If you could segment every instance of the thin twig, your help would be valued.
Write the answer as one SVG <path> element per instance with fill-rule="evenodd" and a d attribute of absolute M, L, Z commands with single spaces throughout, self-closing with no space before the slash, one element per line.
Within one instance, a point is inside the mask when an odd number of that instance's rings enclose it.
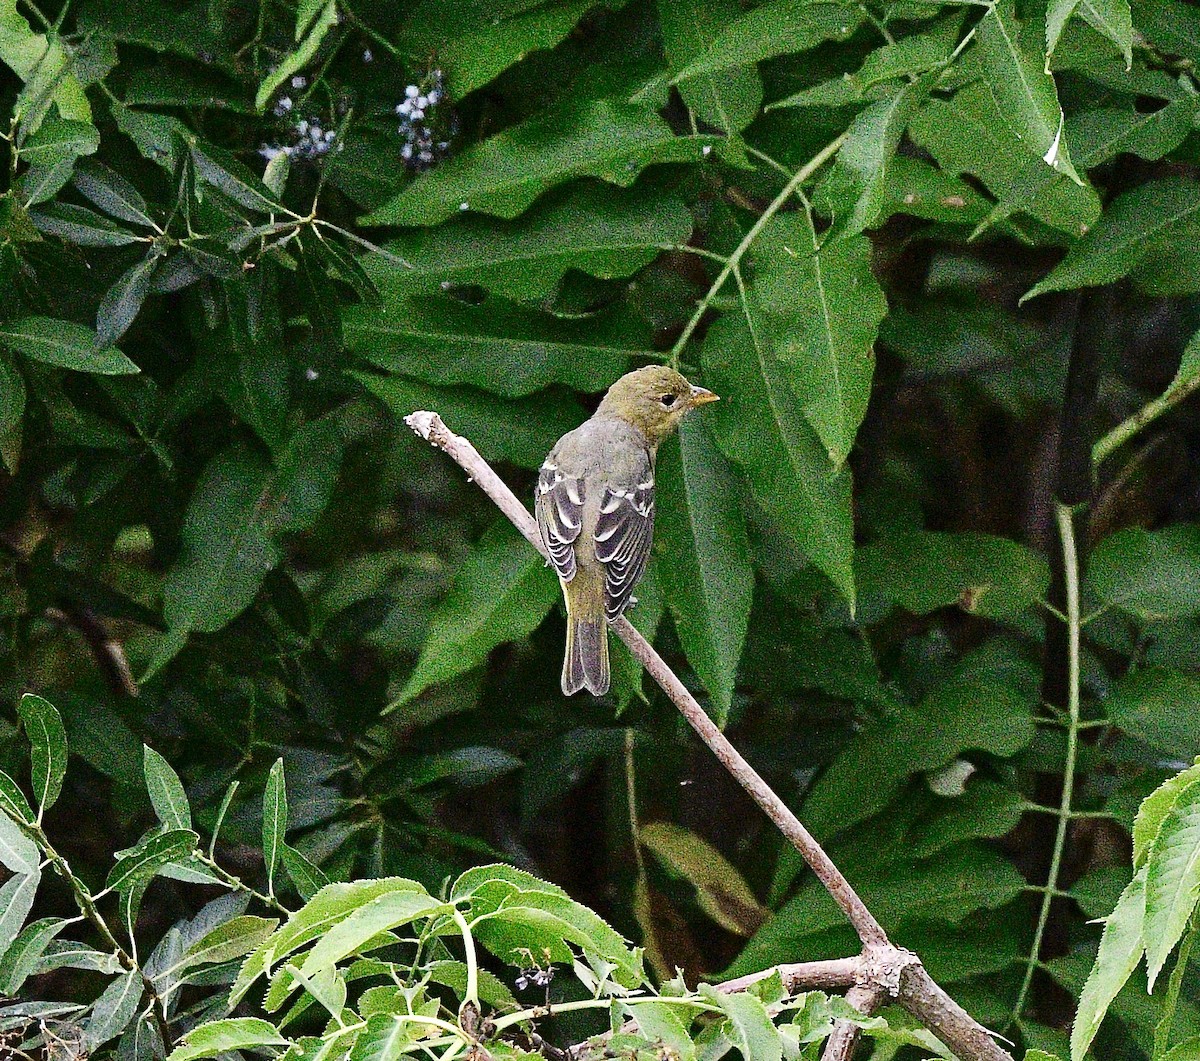
<path fill-rule="evenodd" d="M 1180 385 L 1172 385 L 1160 396 L 1150 401 L 1099 439 L 1092 447 L 1092 462 L 1096 468 L 1109 456 L 1151 423 L 1188 397 L 1200 387 L 1200 372 Z"/>
<path fill-rule="evenodd" d="M 884 930 L 843 875 L 795 815 L 721 733 L 652 646 L 622 617 L 612 624 L 613 629 L 664 691 L 712 752 L 797 849 L 851 923 L 865 947 L 860 958 L 841 960 L 858 962 L 856 985 L 881 987 L 965 1061 L 1012 1061 L 1011 1055 L 998 1046 L 989 1033 L 939 987 L 925 971 L 917 956 L 892 945 Z M 467 439 L 450 431 L 436 412 L 416 411 L 404 419 L 416 434 L 454 459 L 544 558 L 547 554 L 532 516 Z"/>

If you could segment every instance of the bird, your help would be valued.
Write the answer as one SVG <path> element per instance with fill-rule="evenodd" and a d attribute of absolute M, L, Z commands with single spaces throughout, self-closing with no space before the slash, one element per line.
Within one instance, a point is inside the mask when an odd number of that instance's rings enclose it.
<path fill-rule="evenodd" d="M 643 574 L 651 549 L 654 518 L 655 462 L 658 445 L 675 431 L 683 417 L 694 408 L 719 399 L 711 390 L 691 384 L 682 374 L 664 365 L 651 365 L 629 372 L 612 384 L 592 417 L 557 441 L 539 470 L 534 504 L 540 535 L 561 584 L 567 610 L 567 636 L 560 688 L 568 697 L 586 687 L 596 697 L 608 692 L 610 681 L 607 625 L 621 616 L 631 602 L 633 589 Z"/>

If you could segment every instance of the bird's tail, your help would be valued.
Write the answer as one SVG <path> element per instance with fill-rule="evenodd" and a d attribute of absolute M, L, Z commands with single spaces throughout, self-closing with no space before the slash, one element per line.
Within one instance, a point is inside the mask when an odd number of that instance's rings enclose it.
<path fill-rule="evenodd" d="M 561 683 L 564 694 L 571 695 L 586 687 L 592 694 L 599 696 L 607 692 L 610 685 L 610 671 L 607 626 L 602 612 L 599 617 L 568 615 L 566 647 Z"/>

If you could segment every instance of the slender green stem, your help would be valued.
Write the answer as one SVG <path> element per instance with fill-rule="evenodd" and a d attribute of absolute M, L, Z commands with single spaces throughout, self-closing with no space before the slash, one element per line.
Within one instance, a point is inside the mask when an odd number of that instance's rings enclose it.
<path fill-rule="evenodd" d="M 461 912 L 455 908 L 453 912 L 453 918 L 463 937 L 467 973 L 466 988 L 462 1004 L 472 1004 L 477 1010 L 479 1005 L 478 990 L 478 970 L 476 950 L 472 932 Z"/>
<path fill-rule="evenodd" d="M 1081 811 L 1069 810 L 1067 814 L 1070 819 L 1115 819 L 1115 814 L 1105 811 Z M 1025 801 L 1022 809 L 1026 812 L 1060 815 L 1064 812 L 1061 807 L 1053 807 Z"/>
<path fill-rule="evenodd" d="M 729 278 L 737 270 L 741 260 L 767 224 L 801 186 L 841 148 L 849 134 L 844 132 L 824 147 L 796 172 L 781 191 L 756 220 L 730 256 L 694 312 L 670 351 L 670 361 L 673 367 L 678 367 L 680 354 L 695 331 L 706 312 Z"/>
<path fill-rule="evenodd" d="M 1068 632 L 1067 747 L 1058 820 L 1046 884 L 1024 977 L 1011 1015 L 1010 1026 L 1020 1019 L 1031 986 L 1060 873 L 1068 828 L 1072 816 L 1071 805 L 1073 793 L 1080 721 L 1080 574 L 1071 506 L 1055 501 L 1055 517 L 1062 545 Z"/>
<path fill-rule="evenodd" d="M 1176 963 L 1171 975 L 1163 1005 L 1163 1013 L 1154 1031 L 1153 1061 L 1160 1061 L 1169 1050 L 1170 1034 L 1183 981 L 1197 937 L 1200 932 L 1200 920 L 1193 911 L 1190 927 L 1179 947 Z"/>
<path fill-rule="evenodd" d="M 612 999 L 600 998 L 555 1004 L 549 1007 L 536 1007 L 496 1018 L 493 1023 L 497 1032 L 511 1026 L 531 1020 L 567 1012 L 591 1009 L 610 1009 L 613 1004 Z M 718 1012 L 717 1007 L 704 999 L 696 998 L 683 998 L 650 996 L 649 1000 L 709 1012 Z"/>
<path fill-rule="evenodd" d="M 1097 467 L 1109 456 L 1151 423 L 1188 397 L 1200 387 L 1200 372 L 1192 378 L 1178 385 L 1172 385 L 1159 397 L 1150 401 L 1099 439 L 1092 448 L 1092 466 Z"/>
<path fill-rule="evenodd" d="M 197 850 L 193 856 L 229 887 L 248 895 L 286 917 L 290 917 L 293 911 L 281 903 L 273 896 L 263 894 L 246 884 L 239 878 L 227 872 L 212 858 Z"/>

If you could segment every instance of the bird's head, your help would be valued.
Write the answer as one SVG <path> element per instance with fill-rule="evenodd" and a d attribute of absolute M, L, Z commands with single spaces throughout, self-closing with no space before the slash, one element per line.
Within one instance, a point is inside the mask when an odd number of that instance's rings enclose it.
<path fill-rule="evenodd" d="M 623 376 L 610 387 L 598 410 L 598 415 L 606 414 L 620 418 L 640 429 L 651 444 L 656 445 L 673 432 L 687 412 L 700 405 L 718 400 L 718 396 L 707 389 L 690 384 L 685 377 L 667 366 L 653 365 L 638 369 Z"/>

